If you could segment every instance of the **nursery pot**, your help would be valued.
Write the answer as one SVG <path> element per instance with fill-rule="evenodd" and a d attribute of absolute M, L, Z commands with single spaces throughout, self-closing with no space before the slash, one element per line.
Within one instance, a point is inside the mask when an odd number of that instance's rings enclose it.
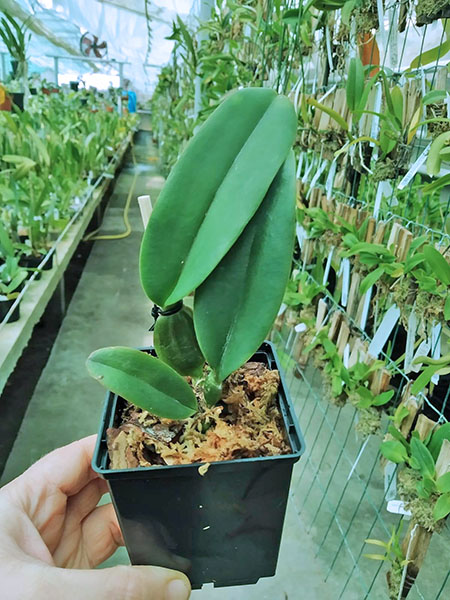
<path fill-rule="evenodd" d="M 77 81 L 70 81 L 69 86 L 70 84 L 70 89 L 73 91 L 78 91 L 79 87 L 79 82 Z"/>
<path fill-rule="evenodd" d="M 194 589 L 198 589 L 205 583 L 213 582 L 216 587 L 256 583 L 262 577 L 267 577 L 275 574 L 292 470 L 304 450 L 304 443 L 272 343 L 265 342 L 251 360 L 262 362 L 272 369 L 279 369 L 281 378 L 278 400 L 291 450 L 289 455 L 239 459 L 212 463 L 203 476 L 198 472 L 201 463 L 116 470 L 109 469 L 109 459 L 106 442 L 106 432 L 109 427 L 117 426 L 125 401 L 112 393 L 107 394 L 96 448 L 93 458 L 93 468 L 107 480 L 131 562 L 137 565 L 154 565 L 181 570 L 187 574 Z M 147 349 L 150 353 L 155 354 L 153 349 Z"/>
<path fill-rule="evenodd" d="M 5 297 L 0 296 L 0 323 L 5 318 L 16 299 L 1 299 Z M 11 323 L 19 320 L 20 316 L 20 304 L 18 304 L 8 319 L 7 323 Z"/>
<path fill-rule="evenodd" d="M 44 271 L 51 270 L 53 267 L 53 254 L 50 258 L 41 268 L 40 265 L 45 257 L 43 254 L 38 256 L 30 255 L 32 256 L 22 256 L 19 262 L 20 266 L 31 269 L 38 269 Z M 41 274 L 42 273 L 38 272 L 34 280 L 38 280 L 41 278 Z"/>
<path fill-rule="evenodd" d="M 23 111 L 24 107 L 24 93 L 22 92 L 16 92 L 12 93 L 13 103 L 19 110 Z"/>

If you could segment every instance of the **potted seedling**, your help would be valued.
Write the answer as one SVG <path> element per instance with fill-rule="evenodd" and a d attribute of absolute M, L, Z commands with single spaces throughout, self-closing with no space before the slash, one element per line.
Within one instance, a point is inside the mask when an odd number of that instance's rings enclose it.
<path fill-rule="evenodd" d="M 105 348 L 94 352 L 86 363 L 91 374 L 109 390 L 93 465 L 108 481 L 131 560 L 135 564 L 152 564 L 181 569 L 189 575 L 194 588 L 211 581 L 218 586 L 253 583 L 275 571 L 292 467 L 302 452 L 301 434 L 279 373 L 277 359 L 270 343 L 263 343 L 279 310 L 291 266 L 295 217 L 295 166 L 291 148 L 296 132 L 296 115 L 289 100 L 266 88 L 247 88 L 228 95 L 191 140 L 169 176 L 146 228 L 140 254 L 140 276 L 145 293 L 160 309 L 154 332 L 155 349 Z M 193 312 L 183 301 L 194 291 Z"/>
<path fill-rule="evenodd" d="M 6 46 L 12 58 L 13 78 L 8 87 L 13 97 L 13 101 L 21 111 L 24 107 L 24 99 L 28 98 L 29 94 L 27 48 L 31 35 L 28 31 L 28 27 L 26 23 L 18 24 L 20 23 L 5 11 L 3 16 L 0 20 L 0 36 L 3 42 Z"/>
<path fill-rule="evenodd" d="M 27 276 L 27 271 L 21 267 L 13 244 L 4 226 L 0 222 L 0 319 L 0 323 L 6 317 L 16 300 L 22 287 L 23 283 Z M 9 317 L 8 322 L 17 321 L 20 317 L 20 308 L 18 304 L 17 306 Z"/>

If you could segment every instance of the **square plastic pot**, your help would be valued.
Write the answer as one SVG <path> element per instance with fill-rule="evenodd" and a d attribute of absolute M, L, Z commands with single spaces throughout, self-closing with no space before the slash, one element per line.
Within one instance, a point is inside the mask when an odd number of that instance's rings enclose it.
<path fill-rule="evenodd" d="M 109 470 L 109 459 L 106 442 L 106 430 L 119 424 L 118 418 L 124 406 L 124 400 L 108 392 L 93 460 L 93 468 L 107 480 L 132 565 L 155 565 L 181 570 L 187 574 L 194 590 L 211 581 L 217 587 L 256 583 L 262 577 L 267 577 L 275 574 L 293 466 L 299 459 L 304 450 L 304 441 L 291 404 L 277 357 L 271 343 L 265 342 L 251 360 L 260 362 L 280 371 L 281 381 L 278 400 L 292 452 L 288 455 L 240 459 L 212 463 L 203 477 L 199 472 L 200 463 L 183 465 L 117 470 Z M 153 349 L 145 349 L 153 354 Z"/>

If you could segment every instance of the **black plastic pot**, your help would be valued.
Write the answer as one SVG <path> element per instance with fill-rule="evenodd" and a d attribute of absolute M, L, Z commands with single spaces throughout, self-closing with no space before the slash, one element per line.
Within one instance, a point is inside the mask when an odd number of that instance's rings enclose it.
<path fill-rule="evenodd" d="M 40 265 L 46 255 L 33 256 L 35 255 L 31 255 L 29 256 L 22 256 L 19 262 L 20 266 L 30 269 L 39 269 L 43 271 L 51 270 L 53 267 L 53 254 L 50 258 L 41 268 Z M 34 280 L 38 280 L 41 278 L 41 274 L 42 273 L 38 272 Z M 30 276 L 32 273 L 30 271 Z"/>
<path fill-rule="evenodd" d="M 77 81 L 70 81 L 69 86 L 70 84 L 70 89 L 73 91 L 78 91 L 79 87 L 79 82 Z"/>
<path fill-rule="evenodd" d="M 0 300 L 0 321 L 1 323 L 8 313 L 15 301 L 15 299 L 5 300 Z M 7 323 L 11 323 L 19 320 L 20 316 L 20 302 L 16 307 L 13 312 L 8 319 Z"/>
<path fill-rule="evenodd" d="M 19 110 L 23 111 L 24 109 L 24 93 L 22 92 L 14 92 L 13 94 L 12 92 L 13 102 Z"/>
<path fill-rule="evenodd" d="M 131 561 L 135 565 L 151 564 L 181 570 L 187 574 L 194 590 L 211 581 L 217 587 L 255 583 L 262 577 L 267 577 L 275 574 L 292 470 L 304 450 L 304 441 L 280 370 L 281 380 L 279 402 L 292 452 L 288 455 L 241 459 L 212 463 L 203 476 L 199 474 L 199 463 L 183 465 L 117 470 L 110 470 L 105 430 L 117 425 L 125 400 L 108 392 L 92 464 L 94 469 L 107 480 Z M 265 342 L 251 359 L 267 364 L 271 369 L 281 369 L 271 342 Z"/>

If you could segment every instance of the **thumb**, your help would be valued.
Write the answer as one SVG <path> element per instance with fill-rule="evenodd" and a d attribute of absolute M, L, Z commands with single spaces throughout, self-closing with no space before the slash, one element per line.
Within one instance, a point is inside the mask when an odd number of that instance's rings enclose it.
<path fill-rule="evenodd" d="M 41 582 L 41 587 L 35 588 L 43 591 L 36 597 L 48 600 L 58 600 L 62 597 L 66 600 L 122 600 L 189 600 L 191 587 L 189 581 L 185 575 L 179 572 L 159 567 L 151 567 L 117 566 L 112 568 L 93 570 L 64 569 L 52 567 L 46 567 Z"/>

